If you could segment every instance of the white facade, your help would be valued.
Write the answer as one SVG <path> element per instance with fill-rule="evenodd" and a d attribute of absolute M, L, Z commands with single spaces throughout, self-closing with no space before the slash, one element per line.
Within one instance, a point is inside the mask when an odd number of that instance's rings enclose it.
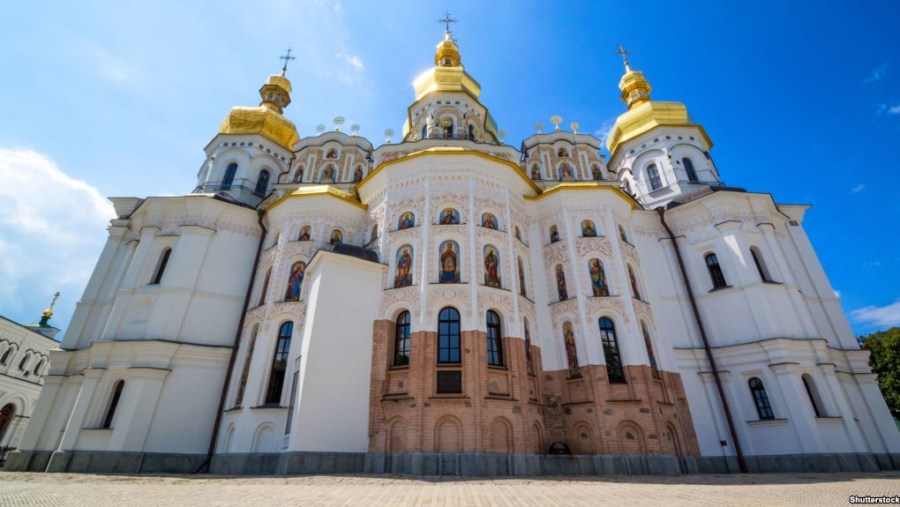
<path fill-rule="evenodd" d="M 777 205 L 770 195 L 723 187 L 709 153 L 711 143 L 700 125 L 648 111 L 650 85 L 620 122 L 607 164 L 599 138 L 560 131 L 532 136 L 519 149 L 498 143 L 495 123 L 478 99 L 479 87 L 462 68 L 456 46 L 447 38 L 439 44 L 435 70 L 418 78 L 402 142 L 374 147 L 363 138 L 334 131 L 282 145 L 292 132 L 265 94 L 260 109 L 236 109 L 207 147 L 194 194 L 176 197 L 117 198 L 109 239 L 52 366 L 14 467 L 44 470 L 117 468 L 90 456 L 113 452 L 132 462 L 117 469 L 147 470 L 152 455 L 156 469 L 187 469 L 202 464 L 210 447 L 219 455 L 325 452 L 366 453 L 378 449 L 377 360 L 373 359 L 373 328 L 409 311 L 411 333 L 435 333 L 439 310 L 451 306 L 459 311 L 462 331 L 485 331 L 485 311 L 500 315 L 507 352 L 520 349 L 527 333 L 545 372 L 571 371 L 571 356 L 561 330 L 572 325 L 579 367 L 609 365 L 598 318 L 612 321 L 623 366 L 651 367 L 678 375 L 691 418 L 684 444 L 706 457 L 734 456 L 736 451 L 701 335 L 705 331 L 743 452 L 747 456 L 846 454 L 877 456 L 880 464 L 900 453 L 900 439 L 879 390 L 802 226 L 806 206 Z M 458 281 L 448 285 L 442 256 L 453 241 Z M 588 270 L 594 258 L 603 264 L 605 293 L 599 295 Z M 762 382 L 771 410 L 767 415 L 749 387 L 752 378 Z M 554 389 L 538 375 L 533 400 L 539 406 Z M 679 249 L 700 317 L 695 318 L 675 248 Z M 290 83 L 275 75 L 265 85 L 289 94 Z M 482 452 L 477 440 L 461 438 L 460 450 Z M 629 69 L 622 90 L 643 80 Z M 674 245 L 656 210 L 660 206 L 676 240 Z M 487 252 L 496 254 L 496 274 L 488 273 Z M 641 453 L 674 453 L 643 446 Z M 721 280 L 708 262 L 714 253 Z M 428 437 L 419 436 L 420 449 L 429 449 Z M 164 461 L 184 455 L 188 465 Z M 448 209 L 459 217 L 445 222 Z"/>

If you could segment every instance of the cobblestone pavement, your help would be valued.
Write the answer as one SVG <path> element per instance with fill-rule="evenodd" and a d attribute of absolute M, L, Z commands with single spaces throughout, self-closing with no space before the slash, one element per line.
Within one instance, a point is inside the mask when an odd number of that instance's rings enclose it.
<path fill-rule="evenodd" d="M 590 506 L 607 504 L 636 506 L 701 505 L 717 506 L 730 505 L 849 505 L 849 495 L 890 496 L 900 495 L 900 472 L 885 472 L 874 474 L 793 474 L 709 475 L 567 478 L 510 478 L 486 479 L 373 476 L 238 477 L 169 475 L 153 476 L 25 473 L 0 472 L 0 506 L 175 506 L 180 505 L 203 506 L 235 505 L 248 506 L 289 505 L 370 506 L 500 506 L 541 505 Z"/>

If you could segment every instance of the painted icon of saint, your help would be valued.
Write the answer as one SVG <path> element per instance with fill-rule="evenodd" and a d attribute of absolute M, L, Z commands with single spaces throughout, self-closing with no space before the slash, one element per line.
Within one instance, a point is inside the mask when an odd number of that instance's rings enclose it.
<path fill-rule="evenodd" d="M 555 269 L 557 286 L 558 294 L 560 302 L 561 301 L 568 299 L 566 282 L 564 270 L 562 265 L 558 264 Z"/>
<path fill-rule="evenodd" d="M 497 223 L 496 219 L 493 214 L 489 213 L 485 213 L 482 218 L 482 226 L 486 228 L 497 229 Z"/>
<path fill-rule="evenodd" d="M 526 289 L 524 268 L 521 259 L 518 259 L 518 265 L 519 291 L 520 295 L 527 297 L 527 293 Z"/>
<path fill-rule="evenodd" d="M 597 233 L 593 222 L 589 220 L 584 220 L 581 225 L 582 227 L 582 233 L 583 237 L 596 237 Z"/>
<path fill-rule="evenodd" d="M 608 286 L 607 286 L 604 269 L 601 263 L 598 259 L 594 258 L 589 261 L 589 272 L 592 290 L 594 297 L 600 297 L 609 296 Z"/>
<path fill-rule="evenodd" d="M 300 294 L 305 273 L 305 264 L 302 262 L 297 262 L 292 267 L 287 286 L 284 301 L 298 301 Z"/>
<path fill-rule="evenodd" d="M 355 170 L 354 175 L 354 183 L 358 183 L 362 180 L 363 176 L 362 168 L 358 166 Z"/>
<path fill-rule="evenodd" d="M 439 283 L 455 283 L 459 282 L 458 246 L 454 241 L 445 241 L 440 248 L 440 270 Z"/>
<path fill-rule="evenodd" d="M 330 242 L 331 245 L 337 245 L 342 243 L 342 233 L 340 230 L 336 229 L 332 231 Z"/>
<path fill-rule="evenodd" d="M 403 287 L 412 285 L 412 247 L 408 246 L 404 246 L 399 249 L 397 256 L 395 282 L 395 287 Z"/>
<path fill-rule="evenodd" d="M 309 226 L 305 226 L 301 228 L 300 234 L 298 238 L 298 241 L 309 241 L 310 239 L 310 228 Z"/>
<path fill-rule="evenodd" d="M 485 246 L 484 265 L 484 283 L 489 286 L 499 288 L 501 287 L 499 272 L 499 257 L 497 256 L 495 248 L 491 246 Z"/>
<path fill-rule="evenodd" d="M 444 225 L 449 224 L 459 224 L 459 216 L 457 212 L 453 208 L 449 208 L 444 210 L 441 214 L 440 220 L 440 224 Z"/>
<path fill-rule="evenodd" d="M 581 372 L 578 360 L 574 333 L 570 322 L 567 321 L 563 323 L 563 330 L 569 374 L 569 378 L 576 378 L 581 377 Z"/>
<path fill-rule="evenodd" d="M 406 229 L 415 226 L 415 219 L 413 213 L 409 212 L 406 212 L 401 215 L 398 225 L 398 230 Z"/>
<path fill-rule="evenodd" d="M 550 229 L 550 242 L 553 243 L 557 242 L 561 239 L 560 238 L 557 226 L 553 225 Z"/>

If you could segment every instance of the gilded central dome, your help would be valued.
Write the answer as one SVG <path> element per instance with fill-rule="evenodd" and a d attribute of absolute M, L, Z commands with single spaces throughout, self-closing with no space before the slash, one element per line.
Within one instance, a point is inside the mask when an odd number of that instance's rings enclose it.
<path fill-rule="evenodd" d="M 270 75 L 260 90 L 261 102 L 259 106 L 255 107 L 238 106 L 233 108 L 222 123 L 219 129 L 219 134 L 258 134 L 289 150 L 300 140 L 295 124 L 282 115 L 283 109 L 291 102 L 290 95 L 292 89 L 290 81 L 283 75 Z"/>

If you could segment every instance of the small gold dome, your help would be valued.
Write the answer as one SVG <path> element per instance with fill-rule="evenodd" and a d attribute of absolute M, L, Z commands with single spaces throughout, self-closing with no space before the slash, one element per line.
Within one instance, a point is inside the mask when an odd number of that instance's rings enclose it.
<path fill-rule="evenodd" d="M 450 36 L 450 32 L 445 32 L 445 38 L 436 46 L 435 65 L 441 67 L 456 67 L 461 66 L 461 58 L 459 52 L 459 48 Z"/>
<path fill-rule="evenodd" d="M 291 83 L 285 76 L 276 74 L 268 77 L 259 92 L 262 100 L 258 107 L 236 107 L 232 109 L 219 128 L 219 134 L 256 134 L 261 135 L 285 148 L 290 150 L 300 139 L 295 124 L 282 115 L 283 108 L 290 104 Z"/>

